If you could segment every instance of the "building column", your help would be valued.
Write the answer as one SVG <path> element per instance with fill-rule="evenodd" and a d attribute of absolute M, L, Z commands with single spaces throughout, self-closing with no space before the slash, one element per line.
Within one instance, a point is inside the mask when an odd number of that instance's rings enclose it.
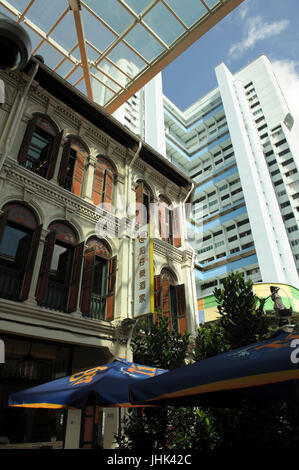
<path fill-rule="evenodd" d="M 47 229 L 43 229 L 41 235 L 36 257 L 34 268 L 31 281 L 29 293 L 28 298 L 22 303 L 36 306 L 37 305 L 36 300 L 36 289 L 39 277 L 40 268 L 42 260 L 45 242 L 48 231 Z"/>
<path fill-rule="evenodd" d="M 87 165 L 87 170 L 86 168 L 84 176 L 83 185 L 82 198 L 87 201 L 91 203 L 93 203 L 92 197 L 93 183 L 95 167 L 96 162 L 91 159 L 90 159 Z"/>

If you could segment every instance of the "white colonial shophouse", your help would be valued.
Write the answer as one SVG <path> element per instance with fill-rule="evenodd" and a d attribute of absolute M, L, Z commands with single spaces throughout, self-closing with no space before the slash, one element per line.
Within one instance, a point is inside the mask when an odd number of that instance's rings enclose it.
<path fill-rule="evenodd" d="M 98 432 L 90 443 L 84 438 L 85 412 L 70 411 L 26 410 L 7 407 L 7 399 L 10 393 L 84 369 L 112 361 L 114 357 L 121 356 L 132 359 L 129 343 L 132 327 L 126 319 L 134 319 L 134 229 L 136 202 L 141 202 L 147 207 L 156 202 L 158 209 L 150 212 L 150 217 L 156 220 L 154 244 L 155 308 L 159 308 L 170 318 L 172 328 L 195 333 L 197 326 L 196 292 L 193 272 L 194 254 L 186 239 L 184 203 L 189 201 L 192 194 L 192 181 L 170 163 L 47 67 L 38 58 L 32 58 L 23 73 L 2 74 L 6 96 L 0 112 L 0 337 L 5 345 L 5 364 L 0 365 L 1 383 L 0 434 L 7 436 L 11 443 L 57 441 L 66 448 L 93 446 L 99 443 L 106 448 L 113 446 L 113 432 L 117 429 L 118 412 L 113 409 L 105 409 L 100 416 Z"/>

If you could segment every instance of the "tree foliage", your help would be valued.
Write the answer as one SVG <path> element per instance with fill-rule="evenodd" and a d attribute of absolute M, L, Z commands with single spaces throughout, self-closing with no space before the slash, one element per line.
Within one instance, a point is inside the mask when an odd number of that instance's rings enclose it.
<path fill-rule="evenodd" d="M 222 329 L 224 341 L 231 350 L 254 342 L 263 338 L 269 331 L 269 322 L 263 310 L 264 306 L 265 300 L 256 296 L 253 290 L 253 282 L 249 278 L 246 282 L 243 273 L 235 272 L 237 273 L 230 273 L 223 281 L 223 289 L 215 288 L 214 293 L 217 304 L 217 308 L 220 315 L 219 326 Z"/>
<path fill-rule="evenodd" d="M 170 370 L 184 365 L 189 343 L 190 335 L 186 331 L 184 335 L 175 330 L 169 331 L 169 323 L 168 318 L 164 316 L 161 312 L 158 312 L 156 321 L 148 328 L 144 320 L 137 326 L 131 342 L 134 360 L 135 362 L 151 366 Z"/>
<path fill-rule="evenodd" d="M 118 441 L 120 448 L 141 449 L 189 449 L 204 450 L 227 449 L 234 450 L 242 448 L 251 449 L 269 449 L 274 448 L 283 449 L 299 445 L 299 408 L 297 403 L 285 403 L 259 404 L 248 401 L 233 408 L 225 408 L 161 407 L 141 409 L 131 409 L 125 418 L 121 437 Z M 234 348 L 241 347 L 264 338 L 269 332 L 269 323 L 263 311 L 264 300 L 254 295 L 252 281 L 246 281 L 241 273 L 229 273 L 223 284 L 223 289 L 215 289 L 214 293 L 218 306 L 219 317 L 215 322 L 199 327 L 191 359 L 199 361 Z M 168 320 L 160 314 L 156 322 L 148 330 L 143 323 L 136 329 L 132 342 L 134 361 L 145 364 L 168 369 L 173 369 L 185 364 L 190 337 L 168 329 Z"/>

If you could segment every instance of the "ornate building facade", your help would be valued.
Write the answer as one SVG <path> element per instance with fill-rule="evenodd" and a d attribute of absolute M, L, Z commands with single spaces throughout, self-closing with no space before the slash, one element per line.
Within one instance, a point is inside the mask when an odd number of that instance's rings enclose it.
<path fill-rule="evenodd" d="M 184 204 L 192 195 L 192 181 L 173 165 L 53 72 L 34 57 L 22 73 L 3 74 L 6 91 L 5 101 L 0 110 L 0 334 L 5 346 L 5 363 L 0 365 L 1 381 L 1 433 L 8 437 L 10 443 L 60 441 L 65 448 L 101 445 L 107 448 L 113 446 L 113 434 L 117 426 L 118 414 L 113 410 L 103 410 L 97 427 L 105 430 L 86 441 L 84 435 L 84 415 L 76 411 L 61 412 L 12 409 L 7 408 L 7 398 L 10 393 L 84 369 L 109 362 L 119 355 L 132 360 L 129 343 L 132 327 L 126 327 L 126 319 L 134 319 L 134 254 L 137 202 L 147 209 L 146 221 L 154 225 L 154 246 L 155 307 L 169 317 L 172 328 L 195 333 L 197 326 L 197 305 L 194 275 L 194 252 L 188 243 L 186 234 Z"/>

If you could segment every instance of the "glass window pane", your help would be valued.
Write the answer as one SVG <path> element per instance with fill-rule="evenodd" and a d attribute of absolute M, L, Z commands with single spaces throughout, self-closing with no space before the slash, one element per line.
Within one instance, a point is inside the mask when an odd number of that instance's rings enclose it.
<path fill-rule="evenodd" d="M 130 75 L 134 76 L 147 65 L 129 48 L 123 43 L 119 43 L 110 53 L 108 56 L 110 60 L 111 60 L 122 69 L 127 65 L 125 64 L 130 64 L 132 71 L 131 69 Z"/>
<path fill-rule="evenodd" d="M 104 51 L 117 36 L 114 34 L 89 12 L 86 8 L 82 8 L 82 18 L 84 29 L 84 34 L 87 41 L 88 41 L 100 50 Z"/>
<path fill-rule="evenodd" d="M 65 254 L 67 250 L 68 249 L 64 247 L 56 244 L 55 243 L 51 265 L 50 269 L 54 271 L 56 271 L 58 267 L 59 263 L 59 259 L 61 255 L 63 255 L 64 252 Z"/>
<path fill-rule="evenodd" d="M 67 5 L 65 2 L 61 2 L 61 0 L 53 0 L 46 2 L 42 2 L 42 6 L 40 1 L 36 0 L 27 12 L 26 17 L 46 33 L 47 33 L 59 18 L 67 7 Z M 26 7 L 29 2 L 25 1 L 27 2 L 22 2 Z M 24 7 L 20 10 L 24 11 Z M 13 3 L 15 4 L 15 0 Z"/>
<path fill-rule="evenodd" d="M 68 51 L 76 45 L 78 41 L 75 27 L 73 14 L 70 10 L 66 15 L 53 31 L 50 36 L 52 38 L 59 43 L 62 47 Z"/>
<path fill-rule="evenodd" d="M 124 37 L 125 41 L 129 44 L 138 52 L 149 62 L 152 60 L 164 50 L 165 50 L 161 44 L 140 24 L 138 24 Z"/>
<path fill-rule="evenodd" d="M 120 34 L 131 24 L 134 18 L 117 0 L 102 1 L 94 0 L 86 0 L 85 3 L 115 31 Z"/>
<path fill-rule="evenodd" d="M 67 60 L 66 59 L 56 71 L 56 73 L 57 73 L 63 77 L 64 77 L 73 69 L 74 65 L 74 64 Z M 58 65 L 59 61 L 57 61 L 57 62 L 53 68 L 54 68 Z"/>
<path fill-rule="evenodd" d="M 44 58 L 44 62 L 48 67 L 52 69 L 62 60 L 64 56 L 62 55 L 55 49 L 49 44 L 45 41 L 39 48 L 36 52 L 36 54 L 40 55 Z"/>
<path fill-rule="evenodd" d="M 179 16 L 186 26 L 190 27 L 193 24 L 205 14 L 208 12 L 208 11 L 199 0 L 183 0 L 185 1 L 177 0 L 166 0 L 168 4 L 178 16 Z"/>
<path fill-rule="evenodd" d="M 6 226 L 5 229 L 0 246 L 0 253 L 7 256 L 12 257 L 14 258 L 17 252 L 18 246 L 21 240 L 25 238 L 28 234 L 20 229 L 13 228 L 15 227 Z"/>
<path fill-rule="evenodd" d="M 205 2 L 209 8 L 213 8 L 215 5 L 220 3 L 219 0 L 205 0 Z"/>
<path fill-rule="evenodd" d="M 144 22 L 158 35 L 165 42 L 169 45 L 179 36 L 186 30 L 183 27 L 175 18 L 165 6 L 165 5 L 160 3 L 150 10 L 150 11 L 144 18 Z"/>
<path fill-rule="evenodd" d="M 126 0 L 126 3 L 138 14 L 142 13 L 142 12 L 146 7 L 152 3 L 152 0 Z"/>

